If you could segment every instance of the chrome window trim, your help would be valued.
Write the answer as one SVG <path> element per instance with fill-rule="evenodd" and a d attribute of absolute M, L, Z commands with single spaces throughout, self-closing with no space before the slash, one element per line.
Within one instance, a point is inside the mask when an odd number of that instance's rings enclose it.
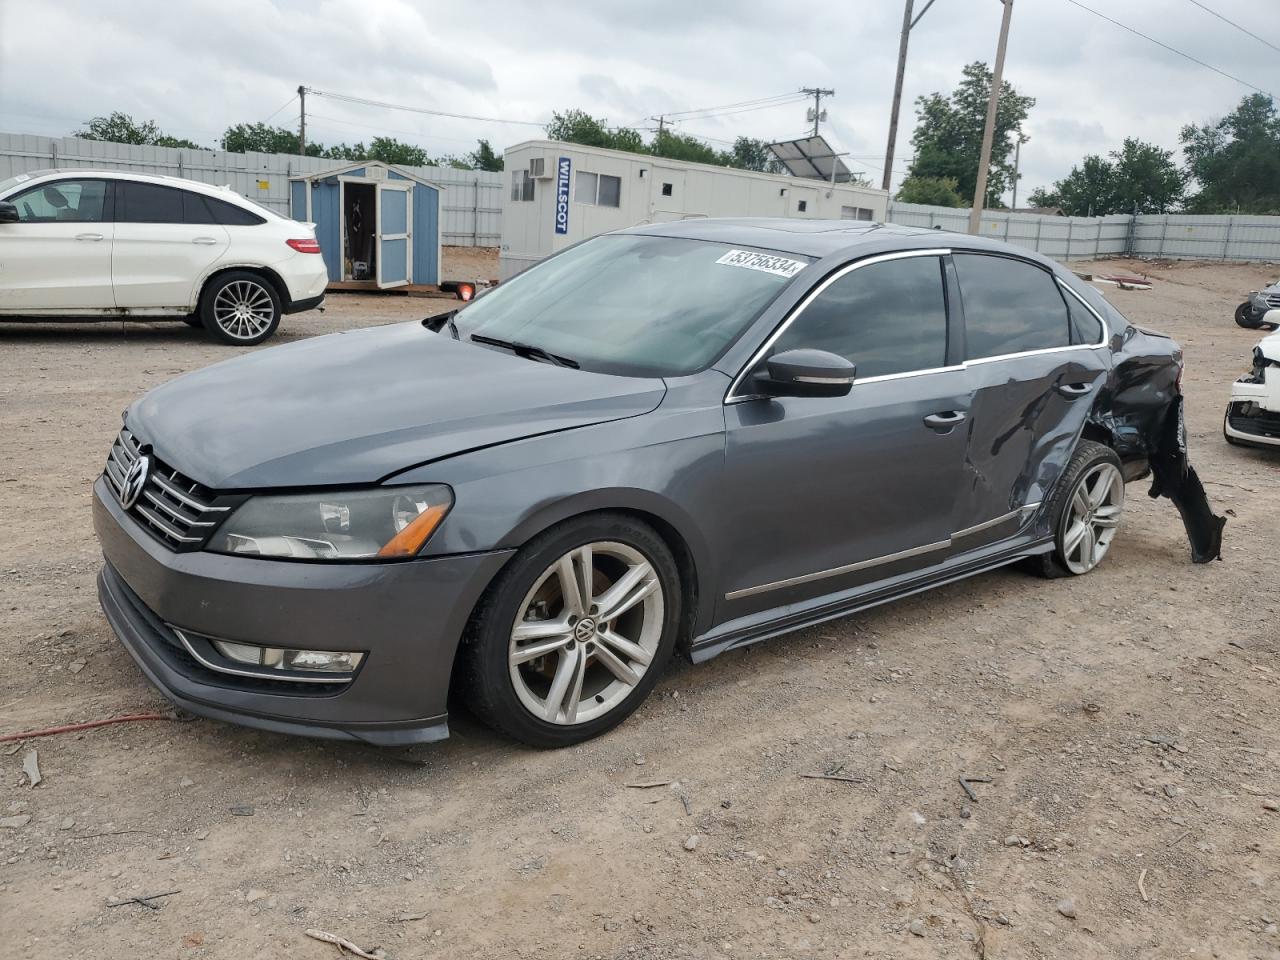
<path fill-rule="evenodd" d="M 200 655 L 185 635 L 182 630 L 170 624 L 165 624 L 178 638 L 188 653 L 199 663 L 207 669 L 224 674 L 254 679 L 260 679 L 299 683 L 349 683 L 355 678 L 351 675 L 341 675 L 330 677 L 308 677 L 285 675 L 273 672 L 242 669 L 223 666 L 210 661 Z"/>
<path fill-rule="evenodd" d="M 950 537 L 948 539 L 911 548 L 891 554 L 856 562 L 825 570 L 728 592 L 724 595 L 726 600 L 735 600 L 787 587 L 799 585 L 865 569 L 949 548 L 951 544 Z"/>
<path fill-rule="evenodd" d="M 759 394 L 734 395 L 746 374 L 756 366 L 781 335 L 809 304 L 833 282 L 856 269 L 876 263 L 919 256 L 949 256 L 954 250 L 937 248 L 917 251 L 905 251 L 875 256 L 849 264 L 830 276 L 804 298 L 788 315 L 733 379 L 723 401 L 725 405 L 760 398 Z M 853 379 L 853 385 L 965 370 L 972 365 L 1075 350 L 1093 350 L 1106 347 L 1110 340 L 1111 332 L 1105 317 L 1059 277 L 1051 274 L 1053 280 L 1060 290 L 1071 296 L 1099 321 L 1102 331 L 1102 340 L 1092 344 L 1070 344 L 1058 347 L 1043 348 L 964 360 L 960 364 Z M 1018 257 L 1009 258 L 1034 266 L 1038 265 Z"/>
<path fill-rule="evenodd" d="M 773 345 L 804 310 L 833 283 L 851 272 L 874 264 L 901 259 L 930 256 L 941 257 L 951 254 L 950 248 L 933 248 L 925 250 L 900 251 L 868 257 L 845 265 L 833 273 L 807 294 L 801 302 L 797 304 L 759 348 L 754 353 L 733 379 L 722 403 L 728 404 L 754 399 L 759 395 L 734 396 L 736 391 L 746 376 L 760 361 Z M 854 384 L 903 375 L 917 375 L 946 368 L 933 368 L 932 370 L 912 371 L 875 378 L 855 379 Z"/>
<path fill-rule="evenodd" d="M 1058 286 L 1083 306 L 1099 321 L 1102 331 L 1102 339 L 1097 344 L 1080 346 L 1087 346 L 1100 347 L 1105 346 L 1110 342 L 1111 332 L 1105 317 L 1100 313 L 1079 294 L 1068 285 L 1060 277 L 1055 277 Z"/>

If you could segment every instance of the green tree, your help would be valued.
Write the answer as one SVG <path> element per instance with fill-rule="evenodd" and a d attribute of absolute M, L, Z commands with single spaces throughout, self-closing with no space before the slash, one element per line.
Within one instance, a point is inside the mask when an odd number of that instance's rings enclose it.
<path fill-rule="evenodd" d="M 487 139 L 479 139 L 476 150 L 471 153 L 468 158 L 471 167 L 477 170 L 495 172 L 502 171 L 504 167 L 503 157 L 496 154 L 491 145 Z"/>
<path fill-rule="evenodd" d="M 933 177 L 911 176 L 902 183 L 896 196 L 897 200 L 902 202 L 953 207 L 965 207 L 970 201 L 959 195 L 957 179 L 951 177 Z"/>
<path fill-rule="evenodd" d="M 135 122 L 130 115 L 117 111 L 105 117 L 99 116 L 87 121 L 84 129 L 74 132 L 72 136 L 84 139 L 139 145 L 148 145 L 192 149 L 204 149 L 199 145 L 189 140 L 170 136 L 162 133 L 154 121 Z"/>
<path fill-rule="evenodd" d="M 360 161 L 368 158 L 368 151 L 362 142 L 351 145 L 344 143 L 323 147 L 318 155 L 326 158 L 350 161 Z"/>
<path fill-rule="evenodd" d="M 1254 213 L 1272 213 L 1280 211 L 1280 119 L 1274 101 L 1264 94 L 1252 94 L 1242 99 L 1234 111 L 1219 121 L 1183 127 L 1180 138 L 1189 173 L 1201 189 L 1188 201 L 1188 211 L 1203 213 L 1237 212 Z"/>
<path fill-rule="evenodd" d="M 760 172 L 777 172 L 777 163 L 765 141 L 739 135 L 735 140 L 731 149 L 722 154 L 720 162 L 727 166 Z"/>
<path fill-rule="evenodd" d="M 912 141 L 916 154 L 908 172 L 911 177 L 955 179 L 960 197 L 972 198 L 976 184 L 978 163 L 993 75 L 984 62 L 974 62 L 963 68 L 963 79 L 950 95 L 935 93 L 917 98 L 917 125 Z M 1019 128 L 1036 102 L 1034 97 L 1019 95 L 1010 82 L 1004 81 L 1001 86 L 987 187 L 986 205 L 993 206 L 1012 183 L 1012 135 Z"/>
<path fill-rule="evenodd" d="M 629 128 L 609 129 L 606 121 L 597 119 L 578 109 L 570 109 L 563 113 L 553 112 L 553 119 L 545 128 L 549 139 L 638 153 L 648 152 L 639 133 Z"/>
<path fill-rule="evenodd" d="M 715 149 L 694 137 L 677 133 L 665 128 L 656 133 L 649 147 L 649 152 L 656 156 L 671 159 L 717 165 L 722 164 L 722 159 Z"/>
<path fill-rule="evenodd" d="M 1064 178 L 1047 190 L 1034 191 L 1030 197 L 1032 205 L 1060 207 L 1068 216 L 1102 216 L 1119 213 L 1165 213 L 1181 204 L 1187 176 L 1174 164 L 1172 152 L 1133 138 L 1126 138 L 1121 149 L 1109 152 L 1109 160 L 1097 155 L 1088 155 Z"/>
<path fill-rule="evenodd" d="M 256 152 L 297 154 L 299 150 L 299 136 L 297 131 L 282 127 L 272 127 L 262 123 L 237 124 L 227 128 L 223 135 L 221 142 L 223 150 L 235 153 Z M 319 142 L 308 142 L 306 152 L 308 156 L 326 156 L 325 148 Z"/>
<path fill-rule="evenodd" d="M 387 163 L 409 166 L 425 166 L 431 162 L 425 150 L 419 147 L 399 141 L 394 138 L 380 136 L 372 138 L 366 159 L 378 160 Z"/>
<path fill-rule="evenodd" d="M 1134 138 L 1125 138 L 1121 149 L 1110 153 L 1113 164 L 1113 190 L 1109 213 L 1136 213 L 1140 214 L 1165 213 L 1180 206 L 1184 196 L 1187 177 L 1175 164 L 1173 152 Z"/>

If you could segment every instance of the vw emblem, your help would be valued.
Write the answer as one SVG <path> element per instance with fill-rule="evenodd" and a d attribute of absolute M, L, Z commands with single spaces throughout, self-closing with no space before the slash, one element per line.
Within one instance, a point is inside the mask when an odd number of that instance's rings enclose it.
<path fill-rule="evenodd" d="M 579 642 L 587 642 L 594 638 L 596 630 L 596 623 L 591 617 L 580 619 L 574 626 L 574 638 Z"/>
<path fill-rule="evenodd" d="M 121 505 L 126 510 L 131 509 L 141 497 L 148 478 L 150 467 L 150 460 L 148 455 L 140 455 L 130 466 L 125 475 L 120 494 Z"/>

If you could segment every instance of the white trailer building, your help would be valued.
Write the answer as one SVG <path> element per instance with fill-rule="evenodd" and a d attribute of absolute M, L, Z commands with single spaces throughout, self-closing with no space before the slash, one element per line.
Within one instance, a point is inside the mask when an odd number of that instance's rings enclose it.
<path fill-rule="evenodd" d="M 499 277 L 504 280 L 560 249 L 592 236 L 633 225 L 698 217 L 787 217 L 884 221 L 887 211 L 888 193 L 875 188 L 667 159 L 557 141 L 535 139 L 507 148 L 504 155 L 508 183 L 504 194 Z"/>

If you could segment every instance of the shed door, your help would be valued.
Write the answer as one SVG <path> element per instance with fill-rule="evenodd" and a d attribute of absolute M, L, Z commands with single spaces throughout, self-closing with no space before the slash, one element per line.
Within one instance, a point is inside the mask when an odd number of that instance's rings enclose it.
<path fill-rule="evenodd" d="M 393 182 L 377 183 L 378 224 L 377 283 L 379 288 L 388 288 L 408 284 L 412 279 L 411 271 L 412 215 L 411 195 L 412 185 Z"/>

